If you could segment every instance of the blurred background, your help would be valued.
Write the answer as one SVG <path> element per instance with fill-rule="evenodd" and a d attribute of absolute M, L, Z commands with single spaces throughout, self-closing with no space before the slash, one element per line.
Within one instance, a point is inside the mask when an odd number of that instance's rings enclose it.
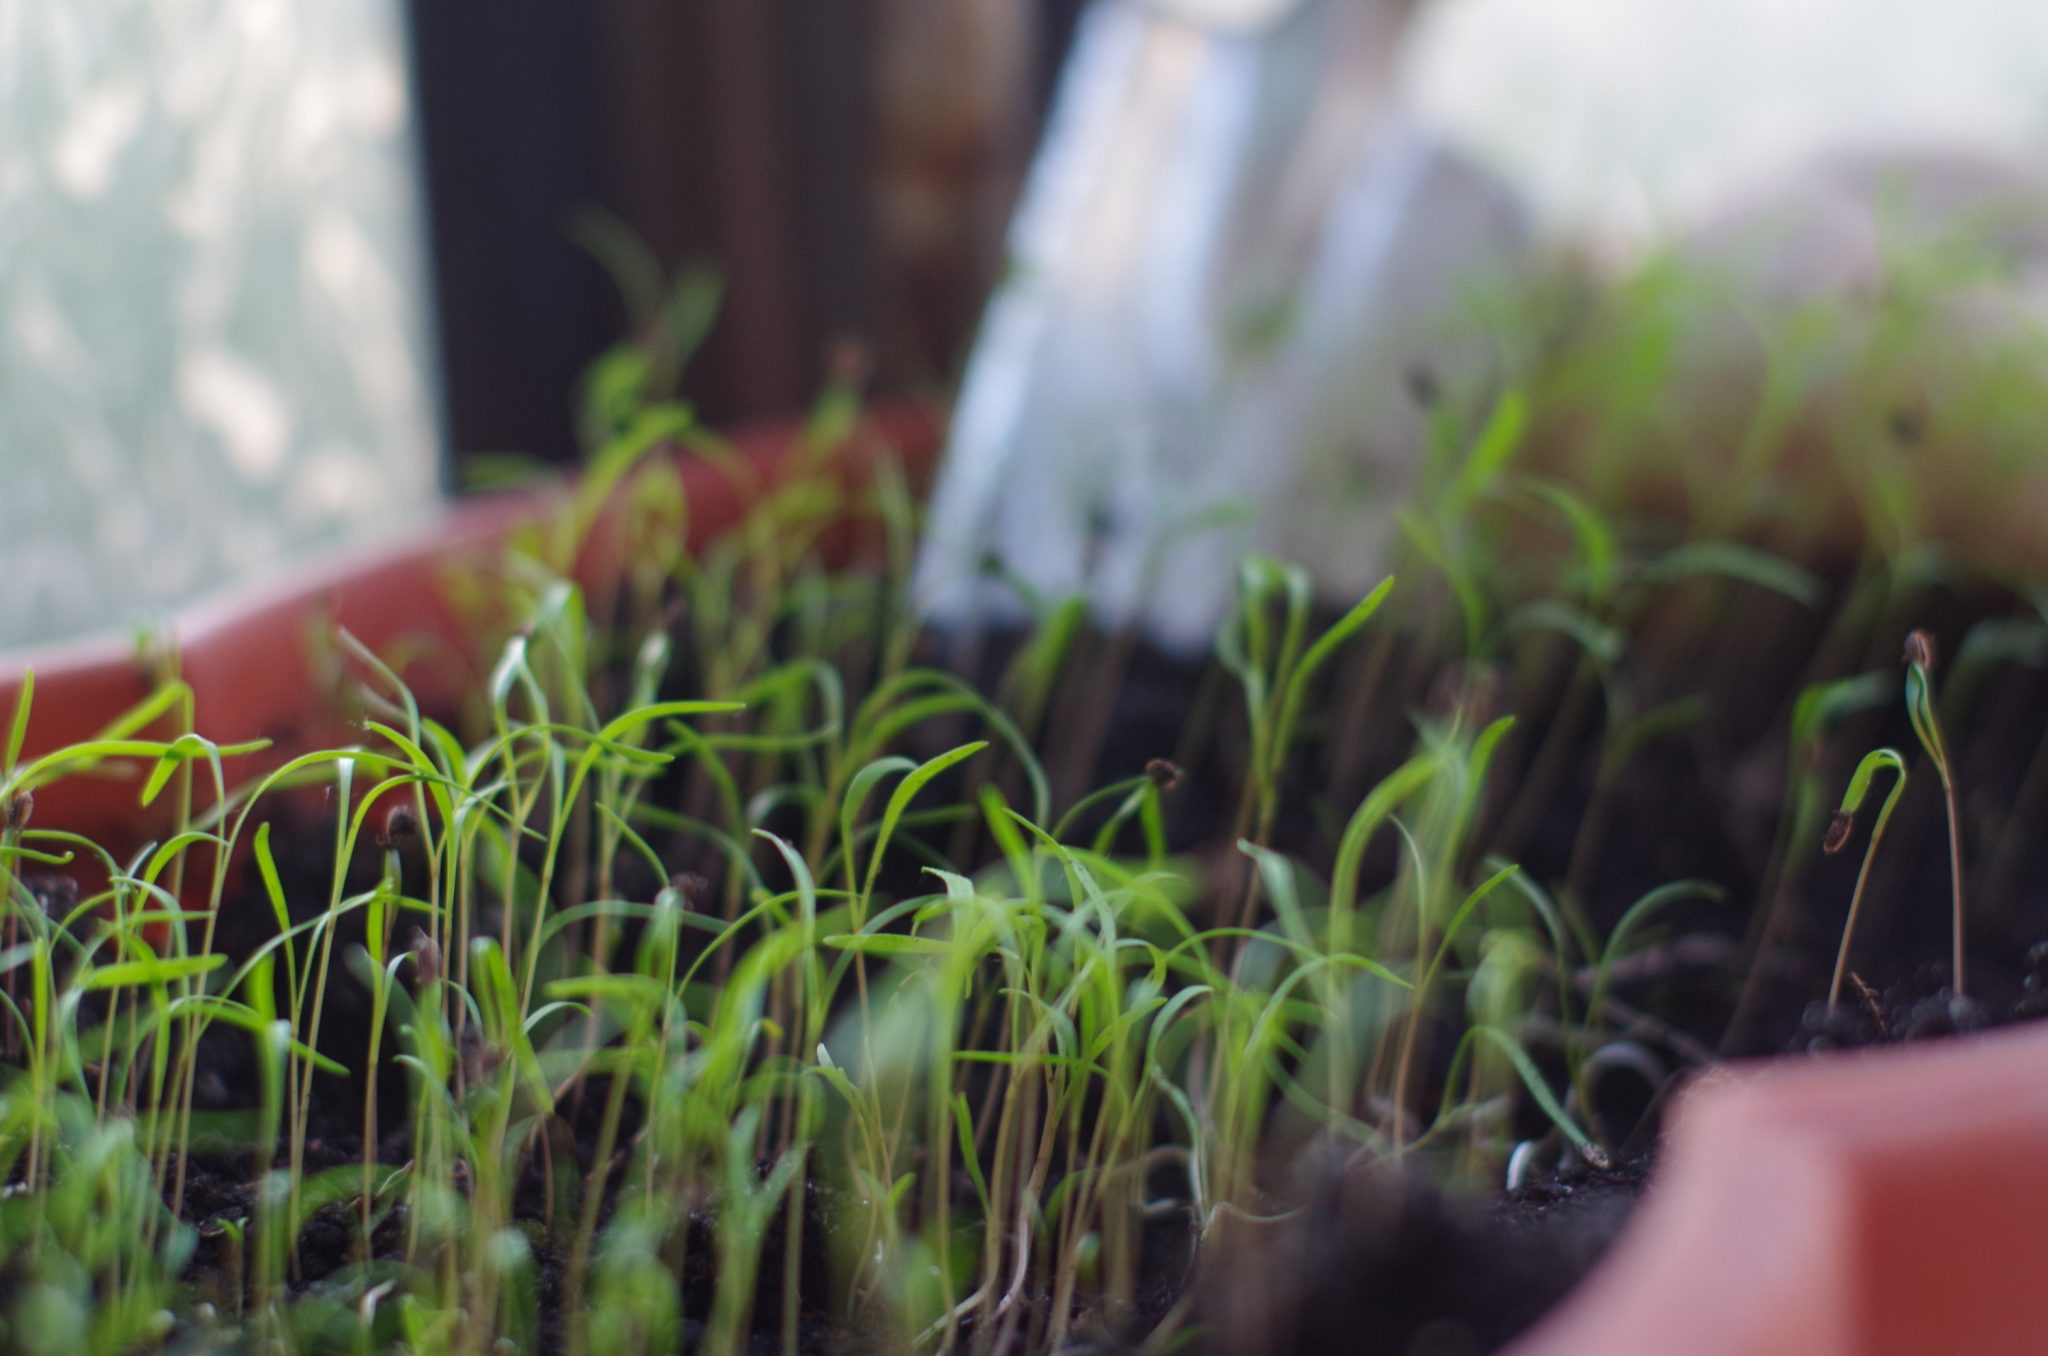
<path fill-rule="evenodd" d="M 724 281 L 717 324 L 691 365 L 686 393 L 708 421 L 796 412 L 815 394 L 828 349 L 849 336 L 869 345 L 883 389 L 938 393 L 951 377 L 1000 257 L 1002 230 L 1079 0 L 877 0 L 826 4 L 752 0 L 492 0 L 96 0 L 77 6 L 0 0 L 0 576 L 0 645 L 144 622 L 184 599 L 287 558 L 418 518 L 467 453 L 574 460 L 578 377 L 627 324 L 617 288 L 571 229 L 579 211 L 605 209 L 671 269 L 708 264 Z"/>
<path fill-rule="evenodd" d="M 422 518 L 469 458 L 501 453 L 574 460 L 578 376 L 627 323 L 616 286 L 572 228 L 600 209 L 669 271 L 705 264 L 723 281 L 717 321 L 684 380 L 684 395 L 714 424 L 795 411 L 809 402 L 841 340 L 864 344 L 876 392 L 946 400 L 957 387 L 983 306 L 1005 269 L 1005 233 L 1087 5 L 1077 0 L 178 0 L 0 1 L 0 579 L 0 645 L 146 623 L 180 601 L 308 553 Z M 2048 8 L 2020 0 L 1438 0 L 1342 0 L 1389 13 L 1386 95 L 1510 194 L 1538 239 L 1626 252 L 1734 184 L 1833 145 L 1875 141 L 1968 146 L 2027 156 L 2048 140 Z M 1303 4 L 1098 0 L 1097 10 L 1134 7 L 1201 42 L 1294 23 Z M 1199 116 L 1200 82 L 1177 116 Z"/>

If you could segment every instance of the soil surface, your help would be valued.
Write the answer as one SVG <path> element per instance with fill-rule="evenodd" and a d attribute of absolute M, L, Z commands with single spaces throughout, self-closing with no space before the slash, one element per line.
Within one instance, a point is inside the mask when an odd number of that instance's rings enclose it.
<path fill-rule="evenodd" d="M 1480 1356 L 1512 1340 L 1565 1295 L 1612 1241 L 1648 1179 L 1648 1157 L 1639 1156 L 1609 1169 L 1561 1172 L 1490 1201 L 1447 1197 L 1415 1175 L 1368 1167 L 1332 1174 L 1302 1212 L 1271 1239 L 1226 1243 L 1220 1270 L 1231 1274 L 1204 1312 L 1213 1333 L 1207 1349 L 1222 1352 L 1352 1353 L 1366 1348 L 1396 1356 Z"/>

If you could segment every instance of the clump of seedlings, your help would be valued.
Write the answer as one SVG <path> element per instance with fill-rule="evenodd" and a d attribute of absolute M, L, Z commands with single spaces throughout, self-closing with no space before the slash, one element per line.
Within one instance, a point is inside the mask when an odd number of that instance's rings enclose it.
<path fill-rule="evenodd" d="M 1965 998 L 1965 941 L 1961 819 L 1953 771 L 1932 696 L 1935 653 L 1933 637 L 1921 629 L 1909 633 L 1905 647 L 1905 704 L 1912 730 L 1934 768 L 1943 794 L 1946 816 L 1951 894 L 1952 990 L 1958 999 Z M 1887 746 L 1866 754 L 1855 770 L 1822 839 L 1823 852 L 1832 855 L 1846 848 L 1854 829 L 1854 820 L 1869 792 L 1873 778 L 1881 771 L 1893 774 L 1892 785 L 1876 817 L 1855 884 L 1828 993 L 1827 1008 L 1831 1014 L 1838 1007 L 1852 940 L 1878 847 L 1908 782 L 1906 763 L 1898 751 Z"/>

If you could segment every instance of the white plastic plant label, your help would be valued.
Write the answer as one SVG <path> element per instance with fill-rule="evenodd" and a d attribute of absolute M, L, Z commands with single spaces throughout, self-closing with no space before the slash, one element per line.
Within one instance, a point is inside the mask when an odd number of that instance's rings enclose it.
<path fill-rule="evenodd" d="M 1087 14 L 1013 232 L 1010 273 L 990 305 L 961 395 L 920 561 L 920 597 L 935 622 L 962 627 L 1019 615 L 1019 584 L 1040 597 L 1088 596 L 1106 626 L 1138 625 L 1169 649 L 1205 647 L 1231 599 L 1238 559 L 1254 548 L 1306 565 L 1333 596 L 1371 585 L 1390 553 L 1396 513 L 1422 447 L 1427 420 L 1408 389 L 1417 370 L 1446 398 L 1477 397 L 1493 367 L 1483 326 L 1460 324 L 1460 305 L 1514 266 L 1526 234 L 1511 195 L 1390 109 L 1389 83 L 1407 6 L 1391 0 L 1308 0 L 1262 31 L 1205 30 L 1128 0 L 1104 0 Z"/>

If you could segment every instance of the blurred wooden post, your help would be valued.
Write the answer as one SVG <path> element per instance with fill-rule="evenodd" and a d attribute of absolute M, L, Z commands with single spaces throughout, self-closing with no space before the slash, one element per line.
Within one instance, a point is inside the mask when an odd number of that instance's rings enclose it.
<path fill-rule="evenodd" d="M 870 77 L 876 111 L 875 186 L 885 296 L 880 356 L 886 369 L 911 380 L 950 381 L 981 299 L 999 275 L 1008 218 L 1030 158 L 1035 129 L 1034 92 L 1039 14 L 1034 6 L 1015 0 L 875 0 L 876 49 Z"/>
<path fill-rule="evenodd" d="M 950 380 L 998 266 L 1008 212 L 1032 150 L 1036 8 L 1019 0 L 878 0 L 820 5 L 790 0 L 706 0 L 682 7 L 665 0 L 604 0 L 597 6 L 599 90 L 605 117 L 603 199 L 671 265 L 696 257 L 719 265 L 729 282 L 724 313 L 690 389 L 712 394 L 706 412 L 723 416 L 794 409 L 815 393 L 826 348 L 850 336 L 873 343 L 884 385 L 924 387 Z"/>

